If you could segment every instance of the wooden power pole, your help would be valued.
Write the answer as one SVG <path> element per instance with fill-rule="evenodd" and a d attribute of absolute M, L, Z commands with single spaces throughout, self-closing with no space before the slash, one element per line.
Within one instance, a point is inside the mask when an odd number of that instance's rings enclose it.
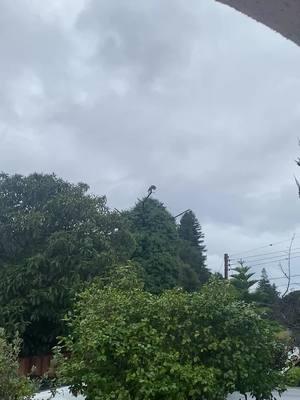
<path fill-rule="evenodd" d="M 226 252 L 224 255 L 224 279 L 227 280 L 228 280 L 229 276 L 229 256 Z"/>

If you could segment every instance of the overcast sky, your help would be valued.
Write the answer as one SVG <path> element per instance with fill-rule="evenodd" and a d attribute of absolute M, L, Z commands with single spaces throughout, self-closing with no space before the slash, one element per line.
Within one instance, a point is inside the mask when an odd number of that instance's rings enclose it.
<path fill-rule="evenodd" d="M 120 209 L 129 207 L 154 183 L 158 188 L 156 196 L 175 214 L 189 207 L 197 214 L 206 236 L 209 266 L 216 270 L 220 269 L 223 252 L 235 253 L 288 239 L 293 232 L 299 232 L 294 247 L 300 248 L 300 205 L 292 175 L 298 172 L 294 160 L 298 154 L 297 139 L 300 134 L 300 48 L 262 25 L 212 0 L 89 0 L 0 0 L 0 169 L 8 173 L 53 172 L 69 180 L 87 182 L 94 193 L 107 195 L 109 205 Z M 250 252 L 245 255 L 283 250 L 289 245 L 287 241 L 274 247 Z M 266 266 L 273 277 L 278 275 L 278 265 L 274 263 Z M 293 269 L 295 274 L 300 261 L 294 260 Z"/>

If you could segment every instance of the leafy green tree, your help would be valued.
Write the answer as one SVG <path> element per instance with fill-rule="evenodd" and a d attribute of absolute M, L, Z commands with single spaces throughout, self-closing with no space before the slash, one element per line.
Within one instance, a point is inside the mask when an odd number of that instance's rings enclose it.
<path fill-rule="evenodd" d="M 172 215 L 166 209 L 162 203 L 155 199 L 147 198 L 138 202 L 134 208 L 127 213 L 131 226 L 131 230 L 134 236 L 136 243 L 136 249 L 131 259 L 136 262 L 143 268 L 145 285 L 146 290 L 157 293 L 165 289 L 174 287 L 179 285 L 179 275 L 183 264 L 179 256 L 179 246 L 180 242 L 175 221 Z"/>
<path fill-rule="evenodd" d="M 190 282 L 197 288 L 209 280 L 210 275 L 209 271 L 206 267 L 206 249 L 204 243 L 204 235 L 201 230 L 201 226 L 195 215 L 192 211 L 188 211 L 182 216 L 178 230 L 181 241 L 180 246 L 180 257 L 185 264 L 190 267 L 189 277 L 185 275 L 185 279 Z"/>
<path fill-rule="evenodd" d="M 19 376 L 18 371 L 19 366 L 18 363 L 18 357 L 20 349 L 20 340 L 16 338 L 10 343 L 8 342 L 3 329 L 0 329 L 0 396 L 1 400 L 29 400 L 32 396 L 34 391 L 34 387 L 32 383 L 25 377 Z"/>
<path fill-rule="evenodd" d="M 81 294 L 73 313 L 67 317 L 70 334 L 63 339 L 57 356 L 60 378 L 69 383 L 74 393 L 83 393 L 89 399 L 164 400 L 224 400 L 227 394 L 237 390 L 243 393 L 250 392 L 259 399 L 272 399 L 271 390 L 281 388 L 283 378 L 281 371 L 282 365 L 277 362 L 282 351 L 281 344 L 277 342 L 268 322 L 257 314 L 254 306 L 237 301 L 232 291 L 232 286 L 223 281 L 215 281 L 202 288 L 200 292 L 188 293 L 175 288 L 158 295 L 143 291 L 139 285 L 117 287 L 108 284 L 104 287 L 95 285 L 91 286 Z M 128 269 L 127 274 L 129 282 L 134 281 Z M 68 358 L 63 358 L 63 353 L 71 354 Z"/>
<path fill-rule="evenodd" d="M 52 175 L 33 174 L 28 176 L 0 174 L 0 325 L 4 326 L 8 333 L 14 333 L 17 329 L 22 336 L 24 343 L 24 353 L 31 354 L 49 351 L 56 342 L 56 337 L 63 332 L 62 316 L 71 306 L 73 297 L 82 286 L 97 276 L 103 276 L 111 266 L 119 262 L 125 262 L 131 255 L 134 249 L 134 242 L 121 216 L 108 210 L 105 197 L 98 197 L 88 194 L 88 186 L 82 183 L 74 185 Z"/>
<path fill-rule="evenodd" d="M 246 301 L 252 299 L 252 298 L 249 292 L 249 289 L 254 286 L 257 282 L 257 280 L 250 279 L 256 274 L 251 272 L 250 273 L 251 267 L 245 266 L 242 261 L 241 263 L 240 261 L 240 265 L 232 269 L 235 273 L 231 275 L 231 283 L 236 289 L 239 293 L 241 298 Z"/>

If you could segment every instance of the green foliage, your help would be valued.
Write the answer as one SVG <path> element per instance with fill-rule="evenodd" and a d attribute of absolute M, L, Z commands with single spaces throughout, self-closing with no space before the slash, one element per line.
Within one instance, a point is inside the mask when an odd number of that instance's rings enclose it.
<path fill-rule="evenodd" d="M 189 269 L 185 272 L 183 276 L 185 283 L 183 287 L 191 290 L 199 288 L 202 284 L 208 281 L 210 274 L 205 264 L 206 260 L 206 249 L 204 243 L 204 236 L 201 230 L 200 224 L 195 215 L 192 211 L 188 211 L 182 216 L 178 230 L 181 241 L 180 246 L 180 258 Z"/>
<path fill-rule="evenodd" d="M 289 293 L 281 300 L 280 305 L 280 312 L 278 318 L 286 327 L 292 331 L 293 336 L 295 339 L 295 344 L 299 346 L 300 344 L 300 291 L 298 290 Z"/>
<path fill-rule="evenodd" d="M 199 247 L 203 254 L 202 255 L 203 259 L 202 262 L 204 263 L 206 259 L 205 254 L 204 237 L 203 233 L 201 232 L 201 228 L 200 224 L 195 215 L 190 209 L 189 211 L 185 212 L 180 221 L 179 231 L 179 235 L 181 239 L 186 241 L 195 247 Z"/>
<path fill-rule="evenodd" d="M 117 214 L 109 212 L 105 198 L 88 195 L 88 186 L 84 184 L 73 185 L 58 178 L 54 175 L 33 174 L 26 177 L 19 175 L 9 176 L 2 173 L 0 181 L 0 323 L 12 336 L 17 328 L 24 339 L 24 353 L 31 354 L 49 351 L 56 342 L 56 336 L 63 333 L 62 317 L 71 306 L 74 295 L 88 282 L 96 276 L 103 276 L 111 265 L 120 262 L 125 262 L 131 255 L 134 249 L 134 242 L 123 219 Z"/>
<path fill-rule="evenodd" d="M 252 299 L 263 312 L 266 318 L 267 316 L 275 325 L 276 323 L 279 328 L 279 324 L 282 324 L 281 312 L 280 311 L 281 299 L 278 292 L 275 284 L 271 284 L 266 271 L 263 267 L 260 279 L 257 286 L 255 292 L 251 294 Z M 281 328 L 282 331 L 282 325 Z"/>
<path fill-rule="evenodd" d="M 178 250 L 180 242 L 175 221 L 171 214 L 167 211 L 163 204 L 156 200 L 148 198 L 139 201 L 133 209 L 127 214 L 130 221 L 132 231 L 134 235 L 137 245 L 134 253 L 132 259 L 140 265 L 144 269 L 145 289 L 157 293 L 165 289 L 171 288 L 179 285 L 179 273 L 182 266 L 182 263 L 179 257 Z"/>
<path fill-rule="evenodd" d="M 239 294 L 241 299 L 242 299 L 246 301 L 250 300 L 251 296 L 249 292 L 249 289 L 257 283 L 257 280 L 253 280 L 251 279 L 254 275 L 254 273 L 248 272 L 252 269 L 250 267 L 243 265 L 243 262 L 240 262 L 240 265 L 235 268 L 233 268 L 234 274 L 232 274 L 231 279 L 231 284 L 235 287 Z"/>
<path fill-rule="evenodd" d="M 178 286 L 190 292 L 195 291 L 199 289 L 200 284 L 197 273 L 192 269 L 190 265 L 186 264 L 182 264 L 180 268 L 178 279 L 179 283 Z"/>
<path fill-rule="evenodd" d="M 129 260 L 140 265 L 146 290 L 156 293 L 166 289 L 180 286 L 188 290 L 197 290 L 201 284 L 208 279 L 209 273 L 205 265 L 205 250 L 201 228 L 194 214 L 190 212 L 182 218 L 179 230 L 173 217 L 159 201 L 147 198 L 139 202 L 129 213 L 113 213 L 108 210 L 105 197 L 93 196 L 88 193 L 88 186 L 82 183 L 75 185 L 58 178 L 54 175 L 33 174 L 28 176 L 0 174 L 0 323 L 12 337 L 16 329 L 20 332 L 24 343 L 23 354 L 34 354 L 48 352 L 56 342 L 57 336 L 62 334 L 64 329 L 62 317 L 72 305 L 73 298 L 89 282 L 95 278 L 107 276 L 114 265 L 125 263 Z"/>
<path fill-rule="evenodd" d="M 221 281 L 213 281 L 199 292 L 189 293 L 174 289 L 158 295 L 152 294 L 132 285 L 131 290 L 115 287 L 111 285 L 101 286 L 94 285 L 85 290 L 80 296 L 74 312 L 67 318 L 70 334 L 62 339 L 58 359 L 59 370 L 62 379 L 70 384 L 74 393 L 81 392 L 89 399 L 160 400 L 196 400 L 200 399 L 213 400 L 223 400 L 227 394 L 236 390 L 242 393 L 250 392 L 258 398 L 271 399 L 272 389 L 280 389 L 283 379 L 281 372 L 282 365 L 279 361 L 282 349 L 268 323 L 257 314 L 253 306 L 236 300 L 231 285 Z M 65 359 L 61 354 L 66 352 L 71 356 Z M 127 280 L 132 281 L 130 274 Z"/>
<path fill-rule="evenodd" d="M 295 368 L 291 368 L 287 373 L 286 380 L 287 378 L 287 385 L 291 387 L 300 387 L 300 368 L 298 367 L 293 367 Z"/>
<path fill-rule="evenodd" d="M 27 378 L 19 376 L 18 371 L 18 357 L 20 349 L 20 340 L 16 338 L 9 344 L 7 340 L 3 329 L 0 329 L 0 396 L 1 400 L 24 400 L 29 399 L 32 397 L 34 389 L 33 385 Z"/>
<path fill-rule="evenodd" d="M 200 225 L 195 216 L 191 211 L 186 213 L 182 218 L 178 229 L 175 219 L 166 209 L 163 204 L 154 199 L 146 198 L 137 203 L 135 207 L 127 214 L 137 245 L 137 247 L 132 259 L 140 264 L 144 271 L 145 288 L 154 293 L 158 293 L 163 290 L 180 286 L 189 291 L 197 290 L 201 285 L 209 279 L 210 274 L 205 265 L 206 256 L 203 241 L 204 235 L 202 234 Z"/>
<path fill-rule="evenodd" d="M 258 285 L 256 290 L 255 291 L 255 300 L 263 305 L 265 305 L 269 306 L 273 305 L 279 301 L 279 294 L 278 292 L 275 284 L 271 284 L 269 279 L 265 268 L 263 268 L 259 282 L 258 280 Z"/>
<path fill-rule="evenodd" d="M 131 263 L 127 265 L 123 266 L 114 266 L 110 271 L 108 275 L 101 281 L 103 282 L 111 287 L 116 288 L 121 290 L 142 289 L 144 288 L 144 282 L 142 278 L 143 274 L 141 268 Z"/>

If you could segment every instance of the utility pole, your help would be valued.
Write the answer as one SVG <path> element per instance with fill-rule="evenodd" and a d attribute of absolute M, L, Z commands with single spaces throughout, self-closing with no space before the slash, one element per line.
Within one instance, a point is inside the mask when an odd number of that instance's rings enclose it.
<path fill-rule="evenodd" d="M 226 252 L 224 255 L 224 279 L 227 280 L 228 280 L 229 276 L 229 256 Z"/>

